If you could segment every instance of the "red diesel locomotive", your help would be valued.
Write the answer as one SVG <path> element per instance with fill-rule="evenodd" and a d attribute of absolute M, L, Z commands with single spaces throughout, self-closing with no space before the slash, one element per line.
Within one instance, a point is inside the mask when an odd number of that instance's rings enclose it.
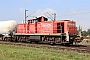
<path fill-rule="evenodd" d="M 74 40 L 76 36 L 76 22 L 72 20 L 56 20 L 48 21 L 48 19 L 43 16 L 40 17 L 31 19 L 30 19 L 26 22 L 28 23 L 22 23 L 17 25 L 17 29 L 15 34 L 14 32 L 15 41 L 19 41 L 32 42 L 38 42 L 36 43 L 40 42 L 54 44 L 61 43 L 59 44 L 66 43 L 73 44 Z"/>

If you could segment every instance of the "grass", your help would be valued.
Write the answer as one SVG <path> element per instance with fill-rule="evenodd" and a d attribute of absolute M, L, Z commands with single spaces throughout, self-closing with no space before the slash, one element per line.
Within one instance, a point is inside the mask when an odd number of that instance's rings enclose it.
<path fill-rule="evenodd" d="M 50 49 L 42 47 L 38 48 L 30 47 L 20 46 L 16 46 L 10 45 L 0 44 L 0 60 L 89 60 L 90 58 L 90 54 L 84 53 L 79 53 L 74 51 L 60 50 Z"/>

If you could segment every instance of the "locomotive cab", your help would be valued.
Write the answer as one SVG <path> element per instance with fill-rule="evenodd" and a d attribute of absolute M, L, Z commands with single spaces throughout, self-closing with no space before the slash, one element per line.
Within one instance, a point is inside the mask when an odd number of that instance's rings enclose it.
<path fill-rule="evenodd" d="M 28 20 L 28 25 L 30 23 L 31 24 L 35 23 L 36 19 L 37 18 L 33 18 Z"/>
<path fill-rule="evenodd" d="M 62 31 L 62 33 L 64 33 L 68 32 L 70 34 L 76 34 L 76 25 L 75 21 L 66 20 L 62 20 L 58 22 L 57 23 L 57 32 L 60 32 L 60 27 Z"/>
<path fill-rule="evenodd" d="M 37 22 L 44 22 L 49 20 L 43 16 L 42 16 L 40 17 L 36 18 L 38 17 L 30 19 L 29 18 L 28 23 L 32 23 L 30 24 Z"/>
<path fill-rule="evenodd" d="M 43 16 L 36 18 L 36 22 L 44 22 L 49 20 Z"/>

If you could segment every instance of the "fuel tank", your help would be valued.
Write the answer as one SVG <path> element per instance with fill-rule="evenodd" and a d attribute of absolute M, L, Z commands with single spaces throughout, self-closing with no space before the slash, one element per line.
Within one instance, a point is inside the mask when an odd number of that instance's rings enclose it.
<path fill-rule="evenodd" d="M 8 20 L 6 21 L 0 21 L 0 34 L 9 34 L 16 30 L 17 22 L 14 20 Z"/>

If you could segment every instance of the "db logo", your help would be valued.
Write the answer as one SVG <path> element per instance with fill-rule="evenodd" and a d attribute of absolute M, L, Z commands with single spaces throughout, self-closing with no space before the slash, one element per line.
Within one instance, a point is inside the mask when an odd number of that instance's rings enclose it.
<path fill-rule="evenodd" d="M 41 23 L 42 27 L 46 28 L 51 27 L 51 24 L 42 24 Z"/>

